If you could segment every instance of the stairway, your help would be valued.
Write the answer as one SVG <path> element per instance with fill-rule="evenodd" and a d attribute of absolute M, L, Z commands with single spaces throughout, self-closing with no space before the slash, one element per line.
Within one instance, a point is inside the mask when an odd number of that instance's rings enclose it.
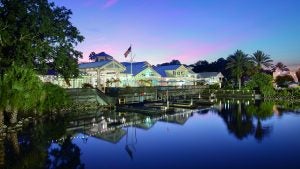
<path fill-rule="evenodd" d="M 100 92 L 96 89 L 88 88 L 75 88 L 71 89 L 68 89 L 66 90 L 69 95 L 73 101 L 79 104 L 83 103 L 86 104 L 97 104 L 105 106 L 111 104 L 104 94 L 98 93 Z"/>

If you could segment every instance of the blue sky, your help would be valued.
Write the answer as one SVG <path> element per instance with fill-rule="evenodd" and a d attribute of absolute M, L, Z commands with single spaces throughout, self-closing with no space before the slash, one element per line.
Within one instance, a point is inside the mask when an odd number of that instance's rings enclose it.
<path fill-rule="evenodd" d="M 156 64 L 177 59 L 186 64 L 192 64 L 199 60 L 203 60 L 214 61 L 221 57 L 227 58 L 227 56 L 233 53 L 238 49 L 242 49 L 245 53 L 252 54 L 257 50 L 261 50 L 270 55 L 274 61 L 281 61 L 287 64 L 300 64 L 300 1 L 296 0 L 194 0 L 74 0 L 53 0 L 59 6 L 65 6 L 73 11 L 72 20 L 73 24 L 78 28 L 86 40 L 76 47 L 84 53 L 84 60 L 87 60 L 87 56 L 93 51 L 97 53 L 103 51 L 111 55 L 116 59 L 120 61 L 129 61 L 124 58 L 124 52 L 132 43 L 133 55 L 135 55 L 135 61 L 147 61 L 152 64 Z"/>

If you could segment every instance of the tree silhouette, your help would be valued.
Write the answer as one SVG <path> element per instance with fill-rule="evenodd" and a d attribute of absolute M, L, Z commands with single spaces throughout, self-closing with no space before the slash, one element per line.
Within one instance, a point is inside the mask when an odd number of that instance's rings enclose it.
<path fill-rule="evenodd" d="M 237 50 L 234 54 L 230 55 L 227 60 L 228 60 L 228 62 L 226 66 L 226 69 L 229 69 L 234 77 L 236 77 L 236 79 L 238 83 L 238 88 L 241 89 L 241 83 L 242 77 L 247 71 L 250 68 L 251 64 L 251 63 L 248 57 L 246 56 L 249 56 L 240 50 Z"/>
<path fill-rule="evenodd" d="M 255 133 L 254 135 L 255 139 L 259 141 L 260 142 L 267 136 L 270 134 L 272 128 L 269 126 L 263 126 L 261 120 L 262 119 L 258 119 L 257 124 L 255 129 Z"/>
<path fill-rule="evenodd" d="M 83 41 L 84 37 L 80 35 L 79 30 L 73 26 L 70 20 L 72 14 L 71 10 L 61 7 L 56 6 L 53 2 L 49 4 L 48 0 L 1 0 L 0 5 L 0 64 L 0 74 L 3 74 L 14 62 L 37 70 L 42 73 L 44 73 L 51 69 L 56 71 L 66 79 L 78 76 L 79 72 L 77 63 L 78 59 L 82 57 L 82 53 L 76 50 L 74 46 Z"/>
<path fill-rule="evenodd" d="M 95 56 L 97 54 L 95 52 L 91 52 L 89 56 L 89 60 L 95 60 Z"/>
<path fill-rule="evenodd" d="M 259 141 L 261 141 L 272 132 L 272 127 L 267 125 L 263 125 L 261 120 L 265 120 L 273 116 L 273 109 L 274 103 L 270 102 L 262 102 L 255 105 L 250 105 L 246 107 L 246 109 L 247 113 L 252 115 L 257 118 L 257 122 L 255 128 L 254 137 Z"/>
<path fill-rule="evenodd" d="M 174 65 L 179 65 L 182 63 L 178 60 L 173 60 L 170 62 L 166 62 L 161 64 L 157 64 L 157 66 L 161 66 Z"/>
<path fill-rule="evenodd" d="M 253 120 L 251 115 L 247 114 L 241 102 L 237 104 L 231 106 L 230 109 L 223 109 L 219 112 L 218 113 L 221 118 L 222 116 L 222 118 L 227 126 L 229 132 L 234 134 L 236 137 L 237 138 L 241 140 L 250 135 L 253 134 L 254 130 Z"/>
<path fill-rule="evenodd" d="M 255 64 L 256 68 L 259 70 L 261 70 L 263 66 L 267 68 L 271 67 L 272 65 L 273 60 L 269 57 L 270 56 L 266 54 L 259 50 L 258 50 L 252 55 L 251 59 Z"/>
<path fill-rule="evenodd" d="M 296 72 L 296 77 L 297 75 L 298 82 L 300 82 L 300 67 Z"/>
<path fill-rule="evenodd" d="M 50 150 L 46 167 L 49 169 L 84 169 L 84 164 L 81 163 L 80 158 L 80 154 L 81 156 L 80 150 L 78 146 L 72 143 L 70 137 L 66 137 L 68 138 L 62 143 L 59 148 L 54 148 Z"/>
<path fill-rule="evenodd" d="M 282 71 L 289 71 L 289 70 L 286 65 L 281 62 L 276 63 L 273 67 L 272 70 L 275 71 L 276 69 L 277 68 Z"/>

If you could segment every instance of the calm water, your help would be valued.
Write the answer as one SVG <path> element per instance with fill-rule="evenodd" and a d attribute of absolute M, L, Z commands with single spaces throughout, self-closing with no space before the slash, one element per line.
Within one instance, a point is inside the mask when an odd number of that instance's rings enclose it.
<path fill-rule="evenodd" d="M 22 132 L 8 134 L 4 141 L 0 142 L 0 161 L 3 168 L 84 168 L 88 169 L 107 168 L 213 168 L 300 168 L 300 116 L 299 105 L 277 105 L 267 102 L 261 103 L 225 101 L 217 104 L 212 109 L 186 110 L 177 109 L 177 114 L 152 117 L 132 113 L 116 112 L 83 112 L 66 117 L 49 120 L 42 122 L 35 122 L 34 128 L 30 125 Z"/>

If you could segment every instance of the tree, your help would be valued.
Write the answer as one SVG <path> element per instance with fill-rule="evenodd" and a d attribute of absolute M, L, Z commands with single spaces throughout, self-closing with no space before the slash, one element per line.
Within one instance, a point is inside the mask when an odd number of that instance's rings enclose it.
<path fill-rule="evenodd" d="M 296 72 L 296 77 L 297 75 L 298 82 L 300 82 L 300 67 Z"/>
<path fill-rule="evenodd" d="M 170 65 L 180 65 L 182 63 L 178 60 L 174 60 L 174 58 L 170 63 Z"/>
<path fill-rule="evenodd" d="M 198 73 L 201 72 L 205 71 L 209 71 L 210 63 L 208 61 L 204 60 L 201 60 L 197 61 L 195 64 L 189 65 L 194 68 L 192 69 L 193 71 Z"/>
<path fill-rule="evenodd" d="M 236 77 L 238 84 L 239 89 L 241 89 L 241 79 L 243 75 L 244 75 L 251 65 L 251 63 L 248 57 L 246 56 L 249 56 L 240 50 L 237 50 L 234 54 L 229 56 L 227 59 L 228 62 L 226 66 L 226 69 L 229 69 L 234 77 Z"/>
<path fill-rule="evenodd" d="M 36 110 L 39 103 L 43 101 L 42 87 L 42 83 L 33 70 L 25 67 L 13 64 L 11 68 L 7 70 L 3 77 L 0 90 L 1 90 L 1 102 L 0 109 L 4 110 L 9 113 L 11 117 L 10 120 L 11 123 L 16 123 L 18 114 L 21 110 L 23 112 L 31 110 Z"/>
<path fill-rule="evenodd" d="M 268 67 L 272 66 L 272 64 L 273 60 L 269 57 L 270 56 L 266 54 L 259 50 L 258 50 L 252 55 L 251 59 L 255 64 L 256 68 L 259 70 L 261 70 L 263 66 L 267 68 L 270 68 Z"/>
<path fill-rule="evenodd" d="M 263 73 L 258 73 L 254 75 L 253 75 L 247 83 L 246 87 L 249 89 L 253 90 L 257 90 L 265 96 L 269 96 L 274 94 L 273 79 L 274 78 L 270 75 Z"/>
<path fill-rule="evenodd" d="M 89 56 L 89 60 L 95 60 L 95 56 L 97 54 L 95 52 L 91 52 Z"/>
<path fill-rule="evenodd" d="M 221 72 L 226 78 L 226 79 L 228 78 L 230 73 L 229 71 L 225 69 L 227 62 L 227 60 L 223 58 L 219 58 L 218 60 L 210 63 L 208 61 L 204 60 L 200 60 L 195 63 L 196 64 L 189 65 L 194 68 L 192 70 L 197 73 L 202 72 Z"/>
<path fill-rule="evenodd" d="M 275 82 L 276 82 L 278 86 L 287 87 L 288 83 L 290 82 L 294 82 L 294 78 L 290 75 L 286 75 L 282 76 L 277 76 L 275 80 Z"/>
<path fill-rule="evenodd" d="M 200 60 L 196 62 L 195 65 L 198 66 L 209 65 L 208 61 L 204 60 Z"/>
<path fill-rule="evenodd" d="M 174 65 L 179 65 L 182 63 L 178 60 L 174 60 L 174 59 L 170 62 L 163 63 L 161 64 L 157 64 L 157 66 L 161 66 Z"/>
<path fill-rule="evenodd" d="M 77 60 L 82 57 L 82 53 L 76 50 L 75 47 L 78 43 L 83 41 L 84 37 L 80 35 L 78 29 L 71 24 L 70 19 L 72 12 L 64 7 L 59 7 L 52 3 L 48 3 L 48 0 L 0 0 L 0 69 L 0 73 L 2 76 L 7 69 L 12 66 L 13 62 L 21 66 L 25 65 L 29 68 L 34 68 L 40 73 L 44 73 L 51 69 L 55 70 L 66 79 L 78 76 Z"/>
<path fill-rule="evenodd" d="M 273 66 L 273 71 L 277 70 L 275 69 L 277 68 L 282 71 L 289 71 L 289 70 L 286 65 L 285 65 L 281 62 L 279 62 Z"/>

